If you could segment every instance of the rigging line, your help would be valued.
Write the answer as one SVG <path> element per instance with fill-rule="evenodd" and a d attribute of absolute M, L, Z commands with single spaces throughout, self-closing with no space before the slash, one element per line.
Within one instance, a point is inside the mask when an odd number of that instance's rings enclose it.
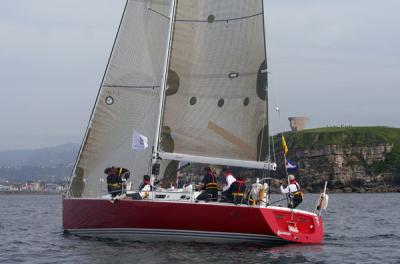
<path fill-rule="evenodd" d="M 217 19 L 211 22 L 207 21 L 209 20 L 205 20 L 187 19 L 177 19 L 174 21 L 179 22 L 185 22 L 202 23 L 212 23 L 210 24 L 217 22 L 226 22 L 228 23 L 229 21 L 242 20 L 258 16 L 263 15 L 263 12 L 262 12 L 260 13 L 259 13 L 247 16 L 241 17 L 232 18 L 222 19 Z"/>
<path fill-rule="evenodd" d="M 286 196 L 285 198 L 275 201 L 271 203 L 269 203 L 269 205 L 273 205 L 274 204 L 282 201 L 287 200 Z"/>
<path fill-rule="evenodd" d="M 269 78 L 269 87 L 272 87 L 271 94 L 270 92 L 271 98 L 270 102 L 272 100 L 275 107 L 275 111 L 273 112 L 277 113 L 277 126 L 275 127 L 277 130 L 277 134 L 278 136 L 280 132 L 282 127 L 281 116 L 280 102 L 279 97 L 280 99 L 280 93 L 279 95 L 280 90 L 276 89 L 274 89 L 273 80 L 274 82 L 273 78 Z M 271 72 L 269 76 L 272 76 Z M 276 116 L 274 119 L 276 120 Z"/>
<path fill-rule="evenodd" d="M 276 162 L 275 146 L 274 140 L 274 136 L 273 135 L 271 136 L 272 142 L 271 146 L 272 144 L 272 147 L 273 161 Z"/>
<path fill-rule="evenodd" d="M 169 20 L 171 20 L 169 19 L 171 18 L 166 15 L 162 14 L 162 13 L 155 10 L 151 8 L 148 8 L 148 10 L 153 12 Z"/>
<path fill-rule="evenodd" d="M 103 87 L 112 88 L 126 88 L 143 89 L 151 89 L 160 88 L 160 86 L 137 86 L 121 85 L 109 85 L 105 84 L 104 86 L 103 84 Z"/>

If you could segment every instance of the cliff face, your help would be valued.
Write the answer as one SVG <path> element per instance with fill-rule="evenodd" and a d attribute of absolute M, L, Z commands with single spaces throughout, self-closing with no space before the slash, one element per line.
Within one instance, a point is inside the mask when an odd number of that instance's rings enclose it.
<path fill-rule="evenodd" d="M 310 191 L 319 191 L 325 180 L 327 180 L 331 190 L 348 192 L 355 191 L 361 192 L 368 191 L 395 191 L 400 190 L 399 186 L 394 186 L 393 181 L 394 176 L 389 173 L 376 173 L 374 170 L 374 165 L 381 161 L 384 161 L 388 155 L 393 150 L 394 144 L 380 144 L 372 146 L 347 146 L 329 145 L 315 149 L 307 149 L 295 151 L 295 159 L 299 161 L 298 164 L 301 169 L 299 170 L 302 180 L 303 187 Z"/>
<path fill-rule="evenodd" d="M 400 170 L 399 153 L 400 130 L 392 128 L 354 128 L 337 130 L 333 131 L 329 130 L 313 130 L 287 135 L 289 139 L 289 157 L 299 165 L 299 169 L 296 173 L 304 189 L 311 192 L 319 192 L 323 185 L 324 181 L 328 181 L 328 187 L 330 191 L 343 192 L 381 192 L 400 191 Z"/>

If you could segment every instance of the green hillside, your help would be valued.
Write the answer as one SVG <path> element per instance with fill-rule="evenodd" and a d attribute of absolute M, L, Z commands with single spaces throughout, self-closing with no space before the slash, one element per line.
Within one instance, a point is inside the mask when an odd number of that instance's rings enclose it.
<path fill-rule="evenodd" d="M 328 145 L 375 145 L 381 143 L 400 143 L 400 128 L 378 127 L 359 127 L 337 128 L 324 128 L 310 129 L 299 132 L 284 132 L 285 136 L 289 145 L 294 148 L 299 149 L 310 147 L 318 147 Z"/>
<path fill-rule="evenodd" d="M 371 146 L 383 143 L 390 143 L 394 144 L 394 148 L 385 161 L 374 164 L 371 169 L 378 173 L 383 172 L 395 172 L 400 173 L 400 128 L 378 127 L 328 127 L 324 128 L 310 129 L 299 132 L 286 132 L 284 133 L 289 149 L 295 150 L 317 148 L 329 145 L 336 145 L 343 146 L 347 145 L 358 146 Z M 275 137 L 275 143 L 279 150 L 281 149 L 280 142 L 280 134 Z"/>

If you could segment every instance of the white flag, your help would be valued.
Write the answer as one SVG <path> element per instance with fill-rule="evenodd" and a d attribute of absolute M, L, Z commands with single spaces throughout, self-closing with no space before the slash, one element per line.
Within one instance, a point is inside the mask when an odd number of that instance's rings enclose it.
<path fill-rule="evenodd" d="M 148 139 L 147 137 L 140 134 L 135 131 L 133 132 L 133 136 L 132 149 L 135 150 L 143 150 L 147 148 L 148 146 Z"/>

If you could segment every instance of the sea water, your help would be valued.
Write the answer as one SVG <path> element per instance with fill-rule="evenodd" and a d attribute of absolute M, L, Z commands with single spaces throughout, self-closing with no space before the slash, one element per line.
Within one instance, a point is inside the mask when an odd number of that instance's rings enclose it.
<path fill-rule="evenodd" d="M 246 244 L 226 244 L 220 245 L 200 243 L 146 243 L 86 238 L 63 234 L 61 224 L 61 197 L 56 195 L 0 195 L 0 263 L 134 263 L 244 263 L 400 263 L 400 193 L 389 193 L 387 194 L 331 194 L 328 209 L 324 214 L 325 234 L 323 243 L 318 245 L 300 245 L 294 244 L 274 247 Z M 313 210 L 317 195 L 306 194 L 302 209 Z M 272 200 L 279 200 L 283 196 L 273 195 Z M 281 201 L 282 206 L 286 205 Z"/>

